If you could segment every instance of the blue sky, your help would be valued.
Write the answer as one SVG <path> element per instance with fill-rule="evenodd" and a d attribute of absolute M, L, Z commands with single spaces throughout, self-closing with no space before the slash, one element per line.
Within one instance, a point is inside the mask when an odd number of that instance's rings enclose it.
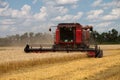
<path fill-rule="evenodd" d="M 54 26 L 62 22 L 77 22 L 83 25 L 83 26 L 87 25 L 91 25 L 94 26 L 94 30 L 96 30 L 99 32 L 105 32 L 114 28 L 118 30 L 120 33 L 120 0 L 0 0 L 0 37 L 3 37 L 9 35 L 18 34 L 22 34 L 26 32 L 48 32 L 48 28 L 51 26 Z"/>

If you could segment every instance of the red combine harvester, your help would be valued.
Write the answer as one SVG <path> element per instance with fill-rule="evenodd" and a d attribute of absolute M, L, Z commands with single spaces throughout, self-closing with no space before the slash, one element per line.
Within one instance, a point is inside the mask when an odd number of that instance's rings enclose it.
<path fill-rule="evenodd" d="M 103 57 L 103 51 L 99 49 L 97 45 L 94 45 L 94 47 L 90 48 L 91 41 L 90 43 L 91 38 L 91 34 L 93 27 L 91 26 L 87 26 L 83 27 L 81 24 L 77 23 L 61 23 L 57 25 L 57 28 L 55 34 L 55 38 L 54 45 L 50 48 L 42 48 L 42 46 L 39 48 L 35 48 L 29 47 L 31 46 L 27 44 L 25 48 L 24 47 L 24 51 L 27 53 L 32 52 L 49 52 L 64 51 L 70 52 L 74 51 L 74 52 L 76 51 L 87 52 L 87 55 L 90 57 L 96 57 L 100 58 Z M 51 29 L 48 30 L 51 31 Z"/>

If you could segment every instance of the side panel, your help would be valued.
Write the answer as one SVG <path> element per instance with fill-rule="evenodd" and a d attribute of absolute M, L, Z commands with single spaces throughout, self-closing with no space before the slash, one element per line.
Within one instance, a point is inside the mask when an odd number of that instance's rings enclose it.
<path fill-rule="evenodd" d="M 90 34 L 89 30 L 86 30 L 86 40 L 89 40 L 90 36 Z"/>
<path fill-rule="evenodd" d="M 59 44 L 60 37 L 60 33 L 59 29 L 56 29 L 56 35 L 55 40 L 55 44 Z"/>
<path fill-rule="evenodd" d="M 83 33 L 83 37 L 82 37 L 84 42 L 88 41 L 90 38 L 90 31 L 86 30 L 83 30 L 82 35 Z"/>
<path fill-rule="evenodd" d="M 82 30 L 81 29 L 77 29 L 76 32 L 76 43 L 78 44 L 82 42 Z"/>

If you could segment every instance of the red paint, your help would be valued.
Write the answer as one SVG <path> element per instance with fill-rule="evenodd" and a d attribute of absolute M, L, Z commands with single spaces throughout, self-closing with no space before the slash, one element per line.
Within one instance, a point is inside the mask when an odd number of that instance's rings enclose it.
<path fill-rule="evenodd" d="M 84 28 L 83 26 L 77 23 L 62 23 L 58 25 L 55 33 L 55 42 L 54 42 L 55 44 L 74 44 L 77 45 L 83 43 L 85 40 L 89 40 L 90 37 L 90 32 L 86 30 L 90 28 L 86 28 L 86 27 Z M 60 27 L 64 27 L 64 26 L 69 28 L 69 27 L 74 27 L 75 29 L 74 29 L 74 41 L 73 42 L 62 42 L 62 41 L 60 41 Z M 83 37 L 83 34 L 84 34 L 84 37 Z M 84 33 L 83 33 L 84 32 Z M 84 41 L 83 40 L 84 40 Z"/>
<path fill-rule="evenodd" d="M 95 52 L 94 51 L 90 51 L 87 53 L 88 57 L 95 57 Z"/>
<path fill-rule="evenodd" d="M 77 29 L 76 32 L 76 43 L 81 43 L 82 41 L 82 31 L 79 29 Z"/>
<path fill-rule="evenodd" d="M 59 29 L 56 29 L 56 38 L 55 43 L 58 44 L 59 44 L 60 34 L 60 33 Z"/>

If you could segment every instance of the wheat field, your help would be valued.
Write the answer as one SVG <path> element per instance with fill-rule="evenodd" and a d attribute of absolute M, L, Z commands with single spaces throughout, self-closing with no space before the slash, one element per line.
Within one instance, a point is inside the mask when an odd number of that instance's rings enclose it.
<path fill-rule="evenodd" d="M 33 53 L 27 54 L 23 52 L 23 47 L 0 47 L 0 80 L 120 80 L 120 45 L 100 45 L 104 52 L 104 57 L 102 58 L 88 58 L 85 53 L 79 52 L 73 52 L 69 53 L 63 52 L 59 52 L 51 53 L 53 52 L 41 53 Z"/>

